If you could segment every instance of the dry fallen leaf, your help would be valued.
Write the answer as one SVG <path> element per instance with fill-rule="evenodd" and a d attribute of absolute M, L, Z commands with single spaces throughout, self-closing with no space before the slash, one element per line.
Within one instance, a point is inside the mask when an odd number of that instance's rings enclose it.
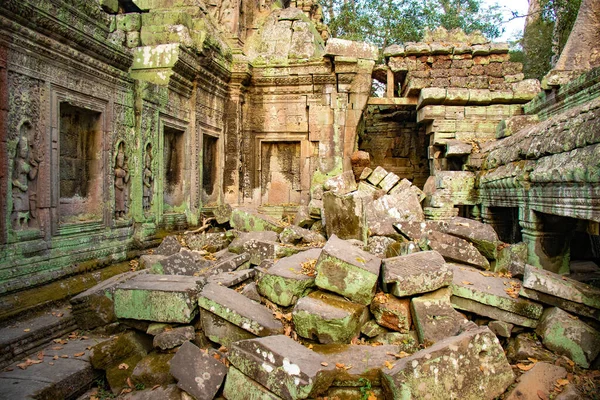
<path fill-rule="evenodd" d="M 336 368 L 337 368 L 341 369 L 345 367 L 345 364 L 341 363 L 337 363 L 335 364 Z"/>
<path fill-rule="evenodd" d="M 326 362 L 321 362 L 321 365 L 327 367 L 328 365 L 328 363 Z"/>
<path fill-rule="evenodd" d="M 67 355 L 62 355 L 59 357 L 64 358 L 69 358 L 69 356 Z"/>
<path fill-rule="evenodd" d="M 387 369 L 392 369 L 394 366 L 394 364 L 388 361 L 385 361 L 385 367 L 389 368 Z"/>
<path fill-rule="evenodd" d="M 160 385 L 156 384 L 158 385 L 154 385 L 151 390 L 153 391 L 158 388 L 162 386 Z"/>
<path fill-rule="evenodd" d="M 52 347 L 52 350 L 61 350 L 64 348 L 61 346 L 56 346 Z"/>
<path fill-rule="evenodd" d="M 568 384 L 569 384 L 569 380 L 567 379 L 557 379 L 556 384 L 558 384 L 560 386 L 564 386 Z"/>
<path fill-rule="evenodd" d="M 24 362 L 25 363 L 21 363 L 17 364 L 17 367 L 23 370 L 24 370 L 29 366 L 28 364 Z"/>
<path fill-rule="evenodd" d="M 461 283 L 465 285 L 473 285 L 473 283 L 468 281 L 462 281 Z"/>
<path fill-rule="evenodd" d="M 53 356 L 53 360 L 57 360 L 59 357 L 60 356 L 57 355 Z"/>
<path fill-rule="evenodd" d="M 86 354 L 84 353 L 86 352 L 78 352 L 80 353 L 75 353 L 74 356 L 76 357 L 80 357 Z"/>
<path fill-rule="evenodd" d="M 121 370 L 127 370 L 129 367 L 129 365 L 125 363 L 121 363 L 120 365 L 119 363 L 118 369 Z"/>
<path fill-rule="evenodd" d="M 537 394 L 539 398 L 539 399 L 544 400 L 549 400 L 549 399 L 546 393 L 545 393 L 541 390 L 537 390 Z"/>
<path fill-rule="evenodd" d="M 516 364 L 517 368 L 523 371 L 528 371 L 534 367 L 535 365 L 535 363 L 530 364 L 526 365 L 521 363 Z"/>
<path fill-rule="evenodd" d="M 43 351 L 39 351 L 41 352 L 38 352 L 36 357 L 37 357 L 38 360 L 43 360 L 44 356 L 44 352 Z"/>
<path fill-rule="evenodd" d="M 134 388 L 135 386 L 131 380 L 131 379 L 129 376 L 126 381 L 127 385 L 131 388 Z"/>
<path fill-rule="evenodd" d="M 23 332 L 29 332 L 32 330 L 28 328 L 27 328 L 23 330 L 25 331 Z"/>

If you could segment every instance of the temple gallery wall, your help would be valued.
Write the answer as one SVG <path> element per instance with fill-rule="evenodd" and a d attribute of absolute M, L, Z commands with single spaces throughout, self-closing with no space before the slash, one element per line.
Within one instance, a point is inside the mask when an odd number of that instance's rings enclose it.
<path fill-rule="evenodd" d="M 330 38 L 319 6 L 311 0 L 293 0 L 285 5 L 272 1 L 70 0 L 5 0 L 0 7 L 0 299 L 69 278 L 65 296 L 88 287 L 111 272 L 103 268 L 157 244 L 167 233 L 197 228 L 222 205 L 255 208 L 282 219 L 304 208 L 319 214 L 324 207 L 323 183 L 347 171 L 382 168 L 395 183 L 407 180 L 423 191 L 423 210 L 428 221 L 464 216 L 491 224 L 506 244 L 522 244 L 528 263 L 556 272 L 567 272 L 572 261 L 599 259 L 600 192 L 598 159 L 600 135 L 599 70 L 591 59 L 583 68 L 564 62 L 542 82 L 524 79 L 521 64 L 510 60 L 508 44 L 490 42 L 480 35 L 439 29 L 426 35 L 422 42 L 397 44 L 382 50 L 365 43 Z M 357 175 L 359 191 L 370 192 L 382 189 Z M 387 87 L 382 98 L 371 95 L 374 79 Z M 7 300 L 0 305 L 0 315 L 15 304 Z M 74 277 L 87 282 L 79 286 Z"/>

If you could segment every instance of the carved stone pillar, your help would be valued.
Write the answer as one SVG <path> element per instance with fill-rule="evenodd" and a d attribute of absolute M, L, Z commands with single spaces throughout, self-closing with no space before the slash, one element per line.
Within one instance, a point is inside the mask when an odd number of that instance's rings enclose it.
<path fill-rule="evenodd" d="M 0 237 L 0 243 L 6 243 L 7 237 L 6 216 L 8 211 L 6 208 L 6 196 L 8 196 L 8 158 L 6 157 L 7 151 L 7 132 L 8 110 L 8 81 L 7 58 L 7 48 L 0 44 L 0 155 L 2 155 L 0 163 Z"/>
<path fill-rule="evenodd" d="M 570 232 L 572 227 L 568 220 L 561 224 L 548 223 L 542 215 L 528 208 L 519 208 L 519 223 L 522 229 L 523 242 L 527 243 L 528 253 L 528 263 L 535 266 L 557 273 L 567 273 L 569 270 L 570 252 Z"/>

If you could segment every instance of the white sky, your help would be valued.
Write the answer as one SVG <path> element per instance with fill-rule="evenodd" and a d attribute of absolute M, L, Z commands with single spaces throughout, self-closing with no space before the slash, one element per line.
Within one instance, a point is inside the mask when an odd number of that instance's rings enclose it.
<path fill-rule="evenodd" d="M 481 2 L 485 5 L 492 5 L 496 3 L 502 7 L 504 17 L 504 21 L 508 21 L 512 16 L 511 11 L 516 11 L 520 15 L 526 15 L 528 8 L 528 0 L 484 0 Z M 522 34 L 525 20 L 524 18 L 518 18 L 508 22 L 504 22 L 505 33 L 499 38 L 495 41 L 506 41 L 516 38 L 514 37 Z"/>

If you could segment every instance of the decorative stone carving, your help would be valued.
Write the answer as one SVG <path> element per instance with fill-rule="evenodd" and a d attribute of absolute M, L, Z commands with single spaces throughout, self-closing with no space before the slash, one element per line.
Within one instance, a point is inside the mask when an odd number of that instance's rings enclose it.
<path fill-rule="evenodd" d="M 151 144 L 147 144 L 145 152 L 145 166 L 143 172 L 143 209 L 146 213 L 150 208 L 152 204 L 153 189 L 153 185 L 154 179 L 152 169 L 152 148 Z"/>
<path fill-rule="evenodd" d="M 29 140 L 28 142 L 27 133 L 31 128 L 30 122 L 24 122 L 21 126 L 19 140 L 17 145 L 13 168 L 12 191 L 13 207 L 12 216 L 13 228 L 16 230 L 27 229 L 30 225 L 30 219 L 37 219 L 37 196 L 32 183 L 37 177 L 39 161 L 35 156 L 34 151 L 30 151 Z"/>
<path fill-rule="evenodd" d="M 114 173 L 115 180 L 114 184 L 115 190 L 115 219 L 120 219 L 124 218 L 127 212 L 127 199 L 129 178 L 130 178 L 125 155 L 125 145 L 122 141 L 118 147 L 118 152 L 116 158 Z"/>

